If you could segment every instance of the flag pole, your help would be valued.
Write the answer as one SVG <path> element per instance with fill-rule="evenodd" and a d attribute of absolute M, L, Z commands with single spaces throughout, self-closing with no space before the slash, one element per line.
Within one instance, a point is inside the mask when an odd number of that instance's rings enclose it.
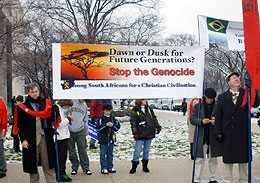
<path fill-rule="evenodd" d="M 192 183 L 194 183 L 195 171 L 196 166 L 195 166 L 197 155 L 198 138 L 199 133 L 198 129 L 198 125 L 196 125 L 195 134 L 194 154 L 193 168 L 192 175 Z M 197 116 L 199 119 L 200 115 L 201 101 L 201 100 L 202 99 L 199 99 L 198 110 Z"/>
<path fill-rule="evenodd" d="M 195 166 L 197 155 L 198 138 L 199 134 L 198 127 L 196 124 L 195 135 L 195 147 L 193 147 L 194 149 L 194 159 L 193 164 L 192 179 L 192 183 L 194 183 L 195 171 L 196 166 Z M 197 16 L 198 22 L 199 38 L 199 44 L 201 44 L 200 30 L 199 15 Z M 201 97 L 199 100 L 198 109 L 197 117 L 199 118 L 200 116 L 201 101 Z M 202 92 L 202 96 L 204 96 L 204 88 L 203 86 Z"/>
<path fill-rule="evenodd" d="M 57 171 L 56 169 L 57 179 L 58 183 L 60 183 L 60 178 L 59 163 L 58 148 L 57 133 L 57 125 L 56 127 L 57 123 L 57 119 L 56 112 L 54 114 L 54 120 L 55 118 L 54 123 L 54 129 L 55 141 L 55 145 L 56 161 L 56 165 L 57 169 L 56 167 Z"/>
<path fill-rule="evenodd" d="M 248 72 L 246 72 L 245 81 L 247 89 L 247 100 L 248 116 L 248 183 L 251 183 L 252 181 L 252 147 L 251 130 L 251 92 L 250 81 L 250 77 Z"/>

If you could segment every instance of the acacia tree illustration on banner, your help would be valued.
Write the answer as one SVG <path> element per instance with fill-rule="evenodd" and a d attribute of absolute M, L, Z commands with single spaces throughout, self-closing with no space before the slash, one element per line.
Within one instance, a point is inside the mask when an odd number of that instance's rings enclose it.
<path fill-rule="evenodd" d="M 107 55 L 110 53 L 106 52 L 91 51 L 87 48 L 83 49 L 77 50 L 76 51 L 72 51 L 68 54 L 61 57 L 61 60 L 67 63 L 80 69 L 81 72 L 85 79 L 88 79 L 88 68 L 93 67 L 101 67 L 105 65 L 105 62 L 101 61 L 95 61 L 96 58 L 108 56 Z"/>

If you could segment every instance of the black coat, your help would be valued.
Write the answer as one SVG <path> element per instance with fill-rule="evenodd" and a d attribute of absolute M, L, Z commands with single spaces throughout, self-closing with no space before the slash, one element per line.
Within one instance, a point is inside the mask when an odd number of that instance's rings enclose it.
<path fill-rule="evenodd" d="M 203 150 L 204 130 L 205 126 L 202 122 L 202 121 L 205 117 L 204 110 L 204 105 L 201 101 L 201 103 L 195 104 L 190 121 L 192 123 L 190 124 L 196 125 L 198 126 L 198 130 L 197 153 L 197 157 L 201 158 L 205 158 L 204 155 Z M 210 136 L 210 147 L 211 156 L 214 157 L 222 156 L 222 144 L 218 143 L 215 139 L 214 126 L 211 124 L 209 124 Z M 195 143 L 196 131 L 195 129 L 194 136 L 194 145 Z M 214 109 L 211 116 L 211 117 L 214 116 Z M 198 113 L 199 109 L 200 109 L 200 113 Z M 193 152 L 195 152 L 194 150 Z M 215 105 L 216 107 L 216 104 Z M 194 147 L 195 149 L 195 146 Z"/>
<path fill-rule="evenodd" d="M 18 122 L 19 134 L 21 142 L 25 141 L 26 139 L 30 147 L 27 149 L 23 148 L 23 168 L 24 172 L 31 174 L 35 174 L 38 172 L 37 167 L 36 146 L 36 117 L 30 115 L 24 111 L 20 108 L 18 108 Z M 46 139 L 47 148 L 49 164 L 49 168 L 51 169 L 55 167 L 55 149 L 53 137 L 54 133 L 54 131 L 51 125 L 51 121 L 47 119 L 47 127 L 44 131 Z M 43 99 L 39 98 L 40 108 L 40 110 L 44 110 L 46 104 L 45 99 Z M 30 103 L 32 102 L 30 102 L 32 98 L 28 96 L 26 101 L 25 101 L 24 105 L 33 110 L 33 108 Z M 41 160 L 39 157 L 39 161 L 38 165 L 40 166 L 41 164 Z"/>
<path fill-rule="evenodd" d="M 243 102 L 244 91 L 241 87 L 239 91 L 240 91 L 236 106 L 232 100 L 232 95 L 229 90 L 218 96 L 218 103 L 216 112 L 216 116 L 215 134 L 222 133 L 224 137 L 223 148 L 223 162 L 228 164 L 235 163 L 248 163 L 248 111 L 247 104 L 241 108 L 242 100 Z M 257 97 L 254 106 L 258 105 L 258 101 Z"/>
<path fill-rule="evenodd" d="M 118 120 L 116 119 L 114 115 L 110 115 L 110 117 L 105 117 L 107 116 L 102 115 L 100 119 L 98 120 L 96 128 L 97 128 L 98 134 L 98 139 L 100 144 L 104 144 L 113 143 L 115 142 L 115 137 L 114 132 L 118 131 L 120 128 L 120 124 Z M 113 127 L 109 127 L 105 125 L 109 122 L 111 122 L 113 123 Z"/>
<path fill-rule="evenodd" d="M 140 110 L 138 110 L 135 106 L 133 109 L 131 113 L 130 118 L 131 127 L 133 135 L 138 134 L 138 140 L 151 139 L 155 137 L 156 131 L 157 128 L 161 128 L 161 127 L 158 122 L 157 117 L 156 117 L 152 108 L 148 106 L 146 106 L 145 109 L 145 113 L 144 113 Z"/>

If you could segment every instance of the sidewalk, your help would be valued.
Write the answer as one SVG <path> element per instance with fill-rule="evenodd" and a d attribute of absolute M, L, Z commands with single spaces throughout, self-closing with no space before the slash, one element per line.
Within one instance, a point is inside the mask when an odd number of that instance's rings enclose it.
<path fill-rule="evenodd" d="M 99 162 L 91 162 L 91 170 L 93 174 L 89 176 L 85 174 L 83 174 L 81 168 L 76 176 L 71 176 L 74 183 L 84 183 L 88 182 L 95 183 L 190 183 L 191 181 L 192 167 L 193 161 L 187 158 L 181 158 L 179 159 L 163 159 L 151 160 L 149 163 L 150 173 L 146 173 L 142 171 L 140 164 L 138 168 L 137 173 L 131 175 L 128 173 L 130 169 L 131 165 L 129 161 L 123 160 L 115 162 L 115 167 L 118 173 L 106 175 L 101 174 L 100 171 Z M 8 164 L 8 168 L 7 177 L 0 180 L 1 183 L 13 183 L 17 182 L 21 183 L 25 183 L 29 182 L 29 178 L 28 174 L 23 173 L 21 164 Z M 252 183 L 260 183 L 260 155 L 254 157 L 253 166 L 253 176 Z M 222 161 L 220 158 L 218 159 L 219 167 L 218 165 L 217 176 L 219 182 L 221 180 L 222 172 Z M 207 183 L 208 167 L 206 162 L 205 167 L 203 174 L 203 179 L 202 183 Z M 238 179 L 238 167 L 234 165 L 234 169 L 235 183 Z M 44 183 L 45 181 L 41 168 L 40 169 L 41 181 L 39 182 Z M 67 165 L 68 170 L 67 171 L 70 175 L 70 164 Z"/>

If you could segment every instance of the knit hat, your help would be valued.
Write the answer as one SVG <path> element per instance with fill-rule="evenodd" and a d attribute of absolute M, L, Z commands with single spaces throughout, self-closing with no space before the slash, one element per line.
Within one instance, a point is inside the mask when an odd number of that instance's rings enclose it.
<path fill-rule="evenodd" d="M 103 106 L 103 110 L 112 110 L 113 109 L 112 105 L 108 104 L 106 104 Z"/>
<path fill-rule="evenodd" d="M 214 99 L 216 96 L 216 91 L 212 88 L 206 88 L 204 92 L 204 93 L 207 98 Z"/>
<path fill-rule="evenodd" d="M 16 98 L 16 101 L 23 102 L 23 96 L 22 95 L 18 95 Z"/>

